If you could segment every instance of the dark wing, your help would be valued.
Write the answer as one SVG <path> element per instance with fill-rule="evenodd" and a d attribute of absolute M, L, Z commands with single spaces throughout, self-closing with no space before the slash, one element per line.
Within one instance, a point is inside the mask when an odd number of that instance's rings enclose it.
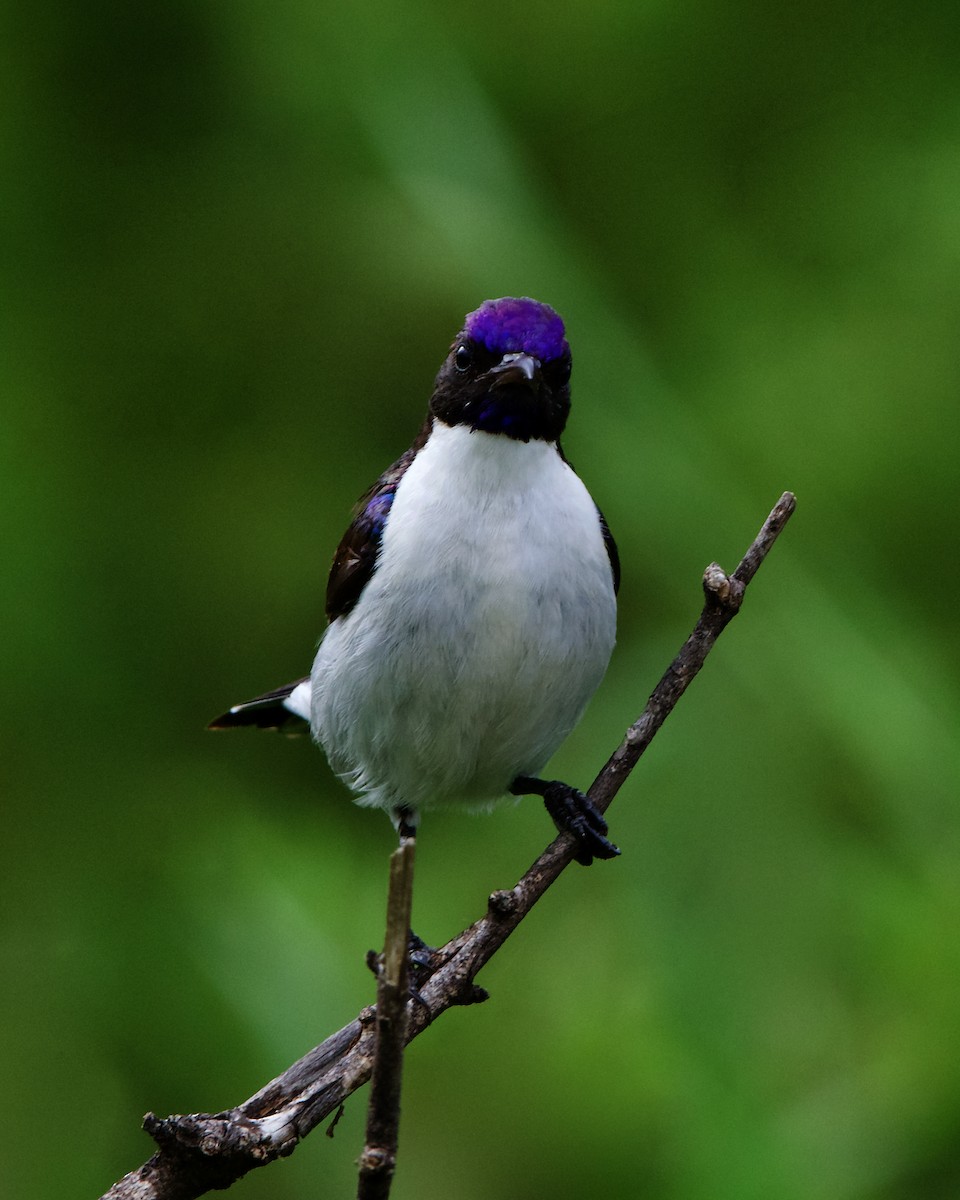
<path fill-rule="evenodd" d="M 432 419 L 428 417 L 412 446 L 384 473 L 358 503 L 355 517 L 338 546 L 328 579 L 326 595 L 326 614 L 329 622 L 347 614 L 355 605 L 374 570 L 385 526 L 400 480 L 425 442 L 432 426 Z"/>
<path fill-rule="evenodd" d="M 208 728 L 214 730 L 248 726 L 264 729 L 277 730 L 290 735 L 305 733 L 309 731 L 309 721 L 286 706 L 284 702 L 298 686 L 310 682 L 308 676 L 235 706 L 209 724 Z"/>
<path fill-rule="evenodd" d="M 606 549 L 610 563 L 615 594 L 619 591 L 621 579 L 621 565 L 617 546 L 602 511 L 597 506 L 597 512 Z"/>
<path fill-rule="evenodd" d="M 373 572 L 384 528 L 400 480 L 429 434 L 433 420 L 428 416 L 411 448 L 386 471 L 358 503 L 356 515 L 338 547 L 329 576 L 326 595 L 326 616 L 331 621 L 351 610 Z M 309 729 L 309 694 L 294 697 L 294 709 L 286 703 L 294 692 L 310 680 L 308 676 L 233 707 L 210 723 L 208 728 L 215 730 L 249 726 L 280 731 L 287 734 L 306 733 Z"/>
<path fill-rule="evenodd" d="M 594 502 L 600 524 L 601 530 L 611 569 L 615 594 L 619 591 L 621 579 L 621 566 L 617 546 L 603 513 Z M 571 469 L 576 470 L 567 458 L 558 440 L 557 450 L 561 458 Z"/>

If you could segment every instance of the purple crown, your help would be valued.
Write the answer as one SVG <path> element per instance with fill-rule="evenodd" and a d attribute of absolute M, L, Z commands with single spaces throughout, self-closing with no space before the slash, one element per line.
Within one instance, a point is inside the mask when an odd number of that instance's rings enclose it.
<path fill-rule="evenodd" d="M 525 352 L 545 363 L 554 360 L 569 352 L 562 319 L 551 307 L 529 298 L 506 298 L 485 301 L 477 310 L 467 315 L 465 326 L 466 334 L 492 352 L 499 354 Z"/>

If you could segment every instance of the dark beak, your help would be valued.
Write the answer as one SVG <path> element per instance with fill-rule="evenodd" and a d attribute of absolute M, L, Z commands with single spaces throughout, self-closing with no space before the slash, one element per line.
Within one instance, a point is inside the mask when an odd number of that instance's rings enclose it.
<path fill-rule="evenodd" d="M 524 353 L 511 353 L 503 356 L 502 360 L 488 372 L 491 390 L 513 385 L 523 386 L 534 392 L 539 392 L 541 383 L 541 364 L 536 358 Z"/>

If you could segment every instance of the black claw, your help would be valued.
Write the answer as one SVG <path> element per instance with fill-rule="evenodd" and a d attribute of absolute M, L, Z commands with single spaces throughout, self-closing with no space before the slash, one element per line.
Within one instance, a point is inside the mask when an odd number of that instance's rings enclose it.
<path fill-rule="evenodd" d="M 434 969 L 434 960 L 438 952 L 436 948 L 430 946 L 410 929 L 408 937 L 408 960 L 412 975 Z"/>
<path fill-rule="evenodd" d="M 559 832 L 570 832 L 577 840 L 576 862 L 589 867 L 595 859 L 612 859 L 620 854 L 620 849 L 606 837 L 608 826 L 604 817 L 585 794 L 561 781 L 545 781 L 529 777 L 519 777 L 510 788 L 514 794 L 537 794 L 542 796 L 546 808 Z"/>
<path fill-rule="evenodd" d="M 438 951 L 430 946 L 411 929 L 408 934 L 408 963 L 409 973 L 408 988 L 410 998 L 425 1011 L 427 1023 L 433 1020 L 432 1010 L 419 991 L 419 984 L 429 978 L 435 968 Z"/>
<path fill-rule="evenodd" d="M 411 929 L 408 934 L 407 953 L 411 992 L 415 990 L 416 981 L 432 973 L 436 966 L 437 950 L 426 943 Z M 383 954 L 371 949 L 367 951 L 365 961 L 369 970 L 379 978 L 383 968 Z"/>

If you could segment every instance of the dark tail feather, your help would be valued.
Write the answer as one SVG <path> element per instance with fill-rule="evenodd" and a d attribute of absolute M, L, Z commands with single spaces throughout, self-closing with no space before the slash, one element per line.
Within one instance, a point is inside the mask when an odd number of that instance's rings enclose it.
<path fill-rule="evenodd" d="M 232 707 L 225 713 L 209 723 L 207 728 L 213 730 L 247 727 L 281 731 L 289 735 L 305 733 L 309 730 L 308 709 L 307 704 L 290 706 L 286 702 L 294 691 L 309 682 L 309 676 Z"/>

